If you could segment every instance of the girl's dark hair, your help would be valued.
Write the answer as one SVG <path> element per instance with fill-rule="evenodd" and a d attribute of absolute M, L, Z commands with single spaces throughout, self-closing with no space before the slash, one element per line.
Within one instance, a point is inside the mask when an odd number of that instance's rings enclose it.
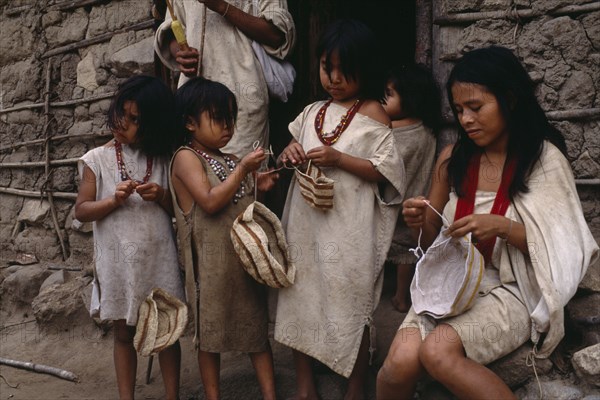
<path fill-rule="evenodd" d="M 388 74 L 388 79 L 401 98 L 403 112 L 406 116 L 422 120 L 425 126 L 429 127 L 436 137 L 442 125 L 441 108 L 441 96 L 439 88 L 430 70 L 421 64 L 412 64 L 410 65 L 404 65 L 392 68 Z M 381 101 L 385 101 L 385 96 Z"/>
<path fill-rule="evenodd" d="M 172 150 L 170 135 L 174 126 L 174 97 L 171 91 L 160 79 L 150 76 L 139 75 L 130 78 L 120 84 L 108 110 L 107 123 L 110 130 L 120 129 L 124 114 L 124 106 L 126 101 L 133 101 L 137 106 L 139 114 L 138 119 L 137 143 L 145 154 L 152 156 L 166 155 Z"/>
<path fill-rule="evenodd" d="M 515 157 L 517 164 L 514 178 L 509 188 L 509 194 L 511 198 L 528 191 L 527 179 L 535 163 L 539 160 L 543 146 L 543 142 L 547 140 L 556 146 L 562 153 L 566 154 L 565 140 L 561 133 L 549 123 L 534 94 L 534 83 L 515 55 L 507 48 L 496 46 L 474 50 L 466 54 L 460 59 L 451 72 L 446 87 L 450 105 L 457 122 L 458 118 L 452 95 L 452 88 L 455 83 L 471 83 L 483 86 L 495 96 L 509 132 L 507 154 L 507 160 Z M 481 151 L 467 135 L 464 129 L 458 124 L 459 137 L 453 149 L 448 165 L 449 182 L 459 196 L 463 195 L 462 190 L 463 181 L 467 178 L 467 166 L 474 154 Z"/>
<path fill-rule="evenodd" d="M 316 56 L 319 63 L 322 56 L 325 55 L 326 69 L 329 73 L 331 69 L 331 54 L 338 52 L 341 70 L 347 80 L 360 80 L 360 97 L 378 100 L 382 98 L 385 86 L 384 65 L 379 43 L 374 34 L 365 24 L 359 21 L 350 19 L 341 19 L 330 24 L 321 36 L 316 49 Z"/>
<path fill-rule="evenodd" d="M 216 122 L 224 122 L 229 126 L 234 127 L 236 122 L 238 109 L 236 98 L 234 94 L 223 84 L 200 77 L 196 77 L 191 79 L 179 88 L 176 94 L 175 98 L 177 121 L 177 144 L 182 145 L 189 141 L 191 136 L 186 126 L 190 118 L 197 122 L 201 113 L 207 111 L 211 119 Z"/>

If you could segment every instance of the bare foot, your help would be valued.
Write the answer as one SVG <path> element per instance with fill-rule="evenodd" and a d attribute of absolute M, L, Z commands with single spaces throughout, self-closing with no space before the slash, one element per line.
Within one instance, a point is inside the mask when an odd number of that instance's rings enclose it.
<path fill-rule="evenodd" d="M 410 301 L 406 301 L 405 299 L 401 300 L 399 300 L 397 296 L 395 296 L 391 298 L 391 302 L 393 306 L 396 310 L 400 312 L 405 313 L 410 309 L 411 303 Z"/>

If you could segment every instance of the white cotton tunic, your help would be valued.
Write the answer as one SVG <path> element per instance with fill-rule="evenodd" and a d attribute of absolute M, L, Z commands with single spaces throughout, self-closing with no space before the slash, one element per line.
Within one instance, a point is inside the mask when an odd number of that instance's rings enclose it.
<path fill-rule="evenodd" d="M 290 287 L 279 290 L 275 332 L 275 339 L 322 362 L 336 372 L 346 377 L 350 375 L 354 366 L 365 328 L 369 326 L 373 334 L 372 317 L 379 300 L 383 275 L 382 269 L 391 241 L 405 185 L 404 165 L 397 151 L 390 128 L 361 114 L 356 114 L 346 130 L 332 147 L 347 154 L 369 160 L 388 182 L 379 184 L 370 182 L 337 168 L 321 168 L 326 176 L 334 180 L 333 208 L 327 211 L 313 208 L 302 198 L 297 180 L 293 178 L 288 194 L 282 220 L 290 248 L 290 255 L 297 268 L 295 283 Z M 314 126 L 315 116 L 324 102 L 317 102 L 307 107 L 289 126 L 290 132 L 306 151 L 323 145 L 318 138 Z M 323 130 L 331 133 L 347 110 L 339 105 L 331 104 L 327 110 Z"/>
<path fill-rule="evenodd" d="M 91 313 L 102 320 L 116 320 L 125 319 L 127 325 L 136 326 L 139 306 L 156 286 L 184 301 L 183 285 L 179 269 L 171 217 L 167 213 L 157 202 L 145 201 L 135 191 L 121 206 L 102 219 L 93 223 L 93 231 L 95 251 L 95 268 L 100 290 L 100 307 L 99 314 Z M 121 180 L 116 158 L 115 149 L 113 143 L 88 151 L 79 161 L 80 176 L 84 165 L 90 168 L 96 178 L 96 199 L 100 200 L 114 195 L 116 186 Z M 146 173 L 146 156 L 139 150 L 122 144 L 123 158 L 131 178 L 141 180 Z M 166 158 L 154 158 L 152 173 L 149 182 L 159 183 L 164 189 L 168 189 L 167 162 Z"/>
<path fill-rule="evenodd" d="M 252 151 L 254 142 L 259 139 L 261 147 L 268 148 L 268 113 L 269 97 L 265 80 L 260 63 L 255 56 L 251 46 L 252 40 L 219 14 L 208 9 L 196 0 L 174 0 L 173 4 L 176 17 L 184 27 L 189 46 L 200 50 L 202 41 L 202 20 L 206 9 L 206 22 L 202 63 L 202 75 L 206 78 L 224 84 L 235 94 L 239 109 L 235 132 L 230 142 L 221 150 L 241 158 Z M 259 10 L 253 10 L 253 0 L 229 0 L 230 7 L 235 7 L 253 15 L 258 15 L 273 23 L 285 36 L 285 41 L 279 48 L 272 48 L 264 44 L 263 47 L 268 54 L 283 60 L 293 47 L 295 40 L 295 27 L 291 14 L 287 11 L 287 0 L 257 0 Z M 178 66 L 169 49 L 171 18 L 168 13 L 164 22 L 158 29 L 155 38 L 155 51 L 166 66 L 173 70 L 178 70 Z M 189 79 L 181 73 L 179 86 Z"/>

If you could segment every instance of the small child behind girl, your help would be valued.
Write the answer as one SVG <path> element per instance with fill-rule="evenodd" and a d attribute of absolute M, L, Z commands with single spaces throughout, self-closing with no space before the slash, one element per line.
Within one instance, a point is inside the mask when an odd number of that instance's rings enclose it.
<path fill-rule="evenodd" d="M 148 76 L 136 76 L 125 81 L 119 88 L 108 111 L 108 125 L 115 138 L 108 143 L 88 152 L 80 159 L 79 170 L 82 178 L 75 207 L 75 217 L 81 221 L 93 221 L 96 278 L 100 294 L 100 310 L 90 310 L 92 315 L 104 320 L 112 320 L 114 325 L 114 360 L 120 399 L 134 399 L 137 358 L 133 343 L 140 305 L 156 286 L 183 300 L 184 296 L 171 220 L 172 205 L 168 190 L 167 166 L 170 149 L 168 135 L 172 128 L 174 112 L 174 101 L 172 93 L 159 79 Z M 179 395 L 180 347 L 177 343 L 159 353 L 159 361 L 168 399 L 177 399 Z"/>
<path fill-rule="evenodd" d="M 275 339 L 293 349 L 297 376 L 298 398 L 318 398 L 312 368 L 312 358 L 317 359 L 349 380 L 346 399 L 364 399 L 370 350 L 375 346 L 372 340 L 372 319 L 381 291 L 383 264 L 390 244 L 404 189 L 404 167 L 393 140 L 389 119 L 379 101 L 383 97 L 384 79 L 377 42 L 374 35 L 363 23 L 352 20 L 340 20 L 329 26 L 319 41 L 316 54 L 320 69 L 320 83 L 330 98 L 310 105 L 288 126 L 293 138 L 280 157 L 280 161 L 299 167 L 308 161 L 321 168 L 325 175 L 334 180 L 333 208 L 325 211 L 311 207 L 302 196 L 299 182 L 293 178 L 288 194 L 282 221 L 289 243 L 294 245 L 297 273 L 294 285 L 279 290 Z"/>
<path fill-rule="evenodd" d="M 420 65 L 408 65 L 395 68 L 390 71 L 382 104 L 386 112 L 392 121 L 392 129 L 396 144 L 404 162 L 406 173 L 406 185 L 405 198 L 428 194 L 436 151 L 436 136 L 441 125 L 440 97 L 439 90 L 430 71 Z M 401 215 L 397 221 L 393 239 L 388 255 L 387 260 L 397 266 L 397 283 L 396 292 L 392 299 L 393 306 L 400 312 L 407 312 L 411 306 L 410 293 L 410 285 L 414 271 L 415 256 L 408 250 L 417 246 Z"/>
<path fill-rule="evenodd" d="M 173 157 L 170 170 L 173 199 L 180 243 L 186 271 L 186 293 L 195 315 L 195 342 L 198 347 L 198 361 L 206 399 L 216 399 L 220 397 L 219 385 L 220 353 L 234 351 L 250 353 L 264 399 L 275 399 L 273 361 L 268 336 L 267 291 L 244 270 L 233 248 L 230 237 L 234 219 L 254 200 L 254 191 L 251 177 L 267 157 L 264 150 L 259 148 L 239 160 L 232 155 L 219 151 L 232 139 L 237 113 L 237 104 L 234 94 L 223 84 L 198 77 L 190 80 L 179 89 L 176 96 L 177 114 L 179 120 L 178 141 L 182 145 Z M 259 174 L 258 187 L 261 191 L 273 187 L 277 174 Z"/>

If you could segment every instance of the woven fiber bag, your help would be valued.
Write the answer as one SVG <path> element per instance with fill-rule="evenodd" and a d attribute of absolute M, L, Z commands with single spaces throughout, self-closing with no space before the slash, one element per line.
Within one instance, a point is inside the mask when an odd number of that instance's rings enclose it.
<path fill-rule="evenodd" d="M 296 269 L 290 258 L 286 238 L 280 222 L 276 215 L 261 203 L 255 201 L 248 206 L 245 211 L 236 218 L 230 233 L 233 246 L 244 268 L 256 281 L 274 288 L 288 287 L 294 283 Z"/>
<path fill-rule="evenodd" d="M 159 288 L 155 288 L 140 306 L 134 339 L 134 347 L 141 355 L 146 356 L 156 354 L 175 343 L 179 338 L 183 332 L 187 324 L 188 318 L 187 307 L 182 301 Z"/>
<path fill-rule="evenodd" d="M 471 308 L 477 295 L 484 271 L 485 261 L 483 256 L 471 241 L 471 233 L 460 238 L 454 238 L 446 236 L 441 232 L 417 264 L 414 278 L 411 284 L 411 296 L 414 309 L 417 314 L 426 314 L 436 319 L 440 319 L 459 315 Z"/>
<path fill-rule="evenodd" d="M 334 180 L 327 177 L 325 175 L 320 169 L 309 161 L 305 173 L 296 168 L 295 175 L 299 185 L 301 194 L 311 207 L 327 211 L 333 207 L 334 187 Z"/>

